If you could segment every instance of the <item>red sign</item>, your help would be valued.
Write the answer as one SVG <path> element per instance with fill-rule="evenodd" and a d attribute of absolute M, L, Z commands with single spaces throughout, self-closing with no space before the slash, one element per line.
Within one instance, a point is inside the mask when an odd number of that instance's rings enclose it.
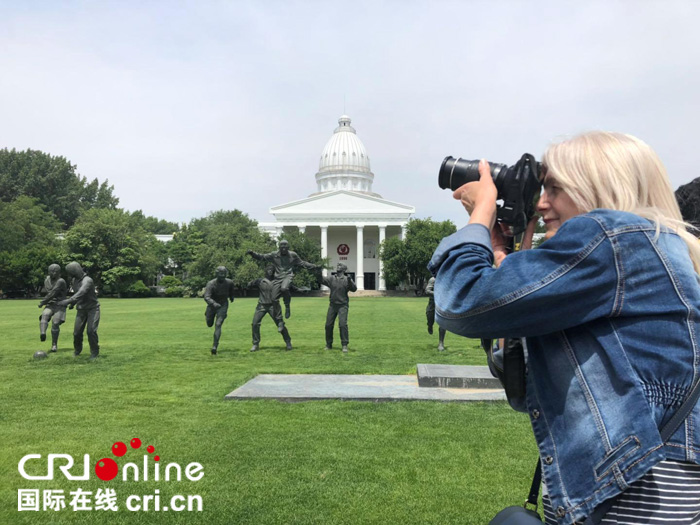
<path fill-rule="evenodd" d="M 350 253 L 350 249 L 348 245 L 346 244 L 339 244 L 337 250 L 338 255 L 345 256 L 346 256 Z"/>

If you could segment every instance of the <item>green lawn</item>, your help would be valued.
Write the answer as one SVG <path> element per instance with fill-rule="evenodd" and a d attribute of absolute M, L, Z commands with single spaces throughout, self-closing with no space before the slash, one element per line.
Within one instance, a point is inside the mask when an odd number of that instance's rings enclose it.
<path fill-rule="evenodd" d="M 436 352 L 437 334 L 428 336 L 425 325 L 425 298 L 351 298 L 349 354 L 323 351 L 326 298 L 294 298 L 289 328 L 295 349 L 288 353 L 270 318 L 263 319 L 261 351 L 251 354 L 250 324 L 256 300 L 238 298 L 229 310 L 217 357 L 210 356 L 212 329 L 206 328 L 202 299 L 162 299 L 102 300 L 101 359 L 90 363 L 88 347 L 78 359 L 72 356 L 72 323 L 76 314 L 70 310 L 59 341 L 59 352 L 42 361 L 33 361 L 32 354 L 51 345 L 39 342 L 37 301 L 0 301 L 0 524 L 45 523 L 168 523 L 234 524 L 485 524 L 501 507 L 525 501 L 537 453 L 526 416 L 514 412 L 504 403 L 471 403 L 403 402 L 381 403 L 327 401 L 291 403 L 272 401 L 223 401 L 223 396 L 259 373 L 413 374 L 417 363 L 486 364 L 478 342 L 447 334 L 445 353 Z M 199 481 L 162 482 L 149 481 L 98 480 L 92 469 L 98 459 L 105 457 L 142 464 L 145 445 L 153 445 L 161 465 L 200 462 L 205 476 Z M 78 489 L 94 492 L 107 488 L 115 489 L 119 511 L 74 511 L 70 505 L 60 511 L 18 511 L 18 489 L 63 490 L 67 496 Z M 53 481 L 23 480 L 18 471 L 18 461 L 27 454 L 42 454 L 42 459 L 27 463 L 30 474 L 44 475 L 48 453 L 68 453 L 76 459 L 81 473 L 83 454 L 91 455 L 91 473 L 89 481 L 69 481 L 57 470 Z M 161 506 L 168 506 L 173 495 L 200 495 L 204 506 L 202 512 L 128 511 L 125 504 L 126 496 L 155 494 L 158 489 Z M 140 437 L 143 447 L 117 459 L 111 454 L 112 443 Z"/>

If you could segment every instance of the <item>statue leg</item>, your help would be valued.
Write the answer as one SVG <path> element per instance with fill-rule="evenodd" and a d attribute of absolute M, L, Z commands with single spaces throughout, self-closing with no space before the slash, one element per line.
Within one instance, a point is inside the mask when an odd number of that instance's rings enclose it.
<path fill-rule="evenodd" d="M 331 304 L 328 309 L 326 322 L 325 326 L 326 344 L 326 349 L 331 349 L 333 342 L 333 331 L 335 323 L 336 318 L 338 313 L 335 307 Z"/>
<path fill-rule="evenodd" d="M 348 319 L 348 315 L 349 305 L 344 305 L 339 308 L 339 326 L 341 342 L 345 352 L 350 341 L 349 340 Z"/>
<path fill-rule="evenodd" d="M 430 300 L 426 308 L 426 314 L 428 330 L 428 333 L 432 335 L 433 333 L 433 328 L 435 316 L 435 304 L 433 300 Z"/>
<path fill-rule="evenodd" d="M 445 349 L 444 345 L 444 341 L 446 333 L 446 330 L 442 328 L 439 328 L 439 341 L 438 350 L 440 351 L 444 351 Z"/>
<path fill-rule="evenodd" d="M 256 351 L 261 339 L 260 334 L 260 327 L 261 321 L 264 316 L 266 312 L 264 306 L 258 303 L 254 315 L 252 323 L 252 340 L 253 346 Z M 250 351 L 253 351 L 252 347 Z"/>
<path fill-rule="evenodd" d="M 213 340 L 213 345 L 211 351 L 212 354 L 216 354 L 217 352 L 219 342 L 221 335 L 221 329 L 224 322 L 227 317 L 228 306 L 228 302 L 226 299 L 221 305 L 215 312 L 216 317 L 214 335 Z"/>
<path fill-rule="evenodd" d="M 40 339 L 42 342 L 46 340 L 46 336 L 47 328 L 51 318 L 52 312 L 49 308 L 45 308 L 40 316 Z"/>
<path fill-rule="evenodd" d="M 278 332 L 282 333 L 285 328 L 285 324 L 282 315 L 281 307 L 279 301 L 279 300 L 273 302 L 272 308 L 270 312 L 271 317 L 275 320 L 278 328 Z"/>
<path fill-rule="evenodd" d="M 224 319 L 217 317 L 215 325 L 215 329 L 214 331 L 212 351 L 216 351 L 218 348 L 219 342 L 221 335 L 222 327 L 225 317 Z"/>
<path fill-rule="evenodd" d="M 281 281 L 281 286 L 280 291 L 285 307 L 285 318 L 290 318 L 291 314 L 291 295 L 289 289 L 291 282 L 293 278 L 293 275 L 285 275 Z"/>
<path fill-rule="evenodd" d="M 87 333 L 91 354 L 91 358 L 96 358 L 99 354 L 99 345 L 98 330 L 100 318 L 100 308 L 99 306 L 87 312 Z"/>
<path fill-rule="evenodd" d="M 216 311 L 212 306 L 208 305 L 205 311 L 205 318 L 207 325 L 207 326 L 211 328 L 214 324 L 215 319 L 216 315 Z"/>
<path fill-rule="evenodd" d="M 51 330 L 52 338 L 52 346 L 50 352 L 57 352 L 57 344 L 60 332 L 60 325 L 64 323 L 66 314 L 65 308 L 59 308 L 54 314 L 52 318 L 52 326 Z"/>
<path fill-rule="evenodd" d="M 288 331 L 282 318 L 281 309 L 279 302 L 275 302 L 270 308 L 269 312 L 271 317 L 277 326 L 279 331 L 285 342 L 287 350 L 292 350 L 291 339 Z"/>
<path fill-rule="evenodd" d="M 83 334 L 86 326 L 87 320 L 87 313 L 83 310 L 77 310 L 74 327 L 73 337 L 74 353 L 75 356 L 79 355 L 82 351 L 83 345 Z"/>
<path fill-rule="evenodd" d="M 57 344 L 60 332 L 60 325 L 61 324 L 53 322 L 52 325 L 51 333 L 52 339 L 52 346 L 50 350 L 50 352 L 56 352 L 57 350 Z"/>

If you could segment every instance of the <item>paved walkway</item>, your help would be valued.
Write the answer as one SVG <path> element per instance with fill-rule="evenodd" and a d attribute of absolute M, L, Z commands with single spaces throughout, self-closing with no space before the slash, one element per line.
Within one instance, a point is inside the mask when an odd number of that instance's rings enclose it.
<path fill-rule="evenodd" d="M 321 374 L 261 374 L 225 396 L 225 400 L 266 399 L 276 399 L 284 401 L 301 401 L 331 399 L 370 401 L 424 400 L 445 401 L 486 401 L 505 400 L 505 392 L 499 388 L 470 388 L 424 387 L 419 386 L 417 377 L 413 375 L 343 375 Z"/>

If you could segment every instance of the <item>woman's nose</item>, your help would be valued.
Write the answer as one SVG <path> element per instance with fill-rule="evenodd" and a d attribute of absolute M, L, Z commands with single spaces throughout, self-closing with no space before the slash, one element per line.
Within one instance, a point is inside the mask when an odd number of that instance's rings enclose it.
<path fill-rule="evenodd" d="M 546 192 L 543 192 L 539 199 L 537 203 L 537 207 L 538 211 L 542 211 L 547 209 L 549 207 L 549 203 L 546 197 Z"/>

